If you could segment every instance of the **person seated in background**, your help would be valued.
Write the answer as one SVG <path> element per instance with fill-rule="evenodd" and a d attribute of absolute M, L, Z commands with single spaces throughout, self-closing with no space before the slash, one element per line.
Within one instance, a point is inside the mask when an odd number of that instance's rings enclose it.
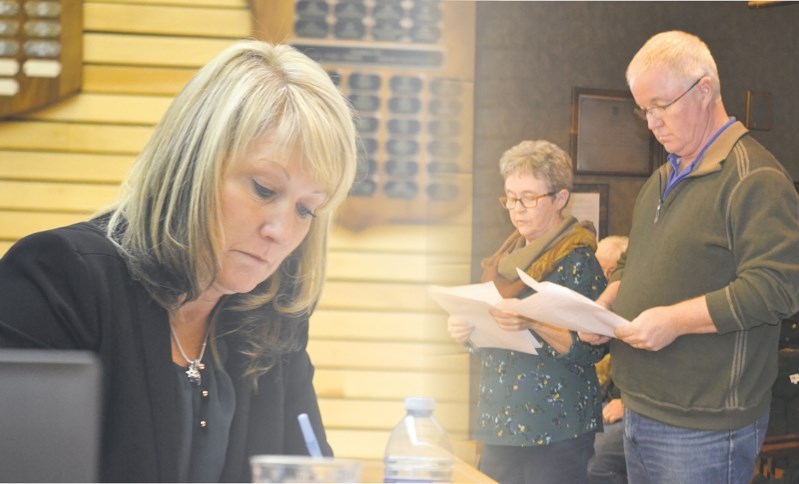
<path fill-rule="evenodd" d="M 351 108 L 320 65 L 290 46 L 243 40 L 229 47 L 196 73 L 174 100 L 138 158 L 114 205 L 88 221 L 31 235 L 18 241 L 0 261 L 0 348 L 43 348 L 93 351 L 103 365 L 103 390 L 99 480 L 111 482 L 251 482 L 249 457 L 256 454 L 307 454 L 297 415 L 308 414 L 324 455 L 331 455 L 312 382 L 314 368 L 307 353 L 308 321 L 323 286 L 327 235 L 334 210 L 346 197 L 356 174 L 356 132 Z"/>
<path fill-rule="evenodd" d="M 479 469 L 500 483 L 577 484 L 586 482 L 587 463 L 593 452 L 594 433 L 601 428 L 601 403 L 594 365 L 605 354 L 605 348 L 582 343 L 574 332 L 529 319 L 503 309 L 501 303 L 490 311 L 499 328 L 511 331 L 530 330 L 543 345 L 535 355 L 497 348 L 479 348 L 481 369 L 475 438 L 482 447 Z M 535 279 L 562 285 L 592 299 L 598 296 L 606 286 L 602 270 L 594 255 L 596 236 L 592 226 L 564 213 L 573 183 L 572 160 L 562 149 L 545 140 L 527 140 L 507 150 L 498 161 L 506 193 L 499 199 L 515 229 L 495 254 L 482 261 L 482 282 L 492 281 L 505 299 L 525 298 L 532 291 L 517 275 L 517 266 Z M 453 316 L 448 321 L 449 332 L 456 341 L 465 342 L 475 328 L 469 321 Z"/>
<path fill-rule="evenodd" d="M 588 484 L 626 484 L 627 480 L 623 441 L 623 414 L 624 408 L 618 388 L 614 385 L 610 376 L 610 353 L 595 365 L 604 403 L 602 413 L 604 428 L 602 432 L 597 433 L 594 445 L 594 455 L 588 463 Z M 596 256 L 603 270 L 605 277 L 609 280 L 617 265 L 619 259 L 627 247 L 628 237 L 619 235 L 611 235 L 600 240 L 597 245 Z"/>
<path fill-rule="evenodd" d="M 609 280 L 613 272 L 616 268 L 620 257 L 626 251 L 628 243 L 628 237 L 621 235 L 609 235 L 598 241 L 597 248 L 595 255 L 601 266 L 606 279 Z"/>

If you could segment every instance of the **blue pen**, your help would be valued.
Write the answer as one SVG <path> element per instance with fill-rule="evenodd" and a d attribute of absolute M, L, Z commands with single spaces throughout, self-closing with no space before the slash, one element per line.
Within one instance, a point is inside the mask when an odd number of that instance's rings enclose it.
<path fill-rule="evenodd" d="M 319 458 L 323 457 L 319 444 L 307 414 L 303 413 L 297 417 L 308 452 L 313 457 Z"/>

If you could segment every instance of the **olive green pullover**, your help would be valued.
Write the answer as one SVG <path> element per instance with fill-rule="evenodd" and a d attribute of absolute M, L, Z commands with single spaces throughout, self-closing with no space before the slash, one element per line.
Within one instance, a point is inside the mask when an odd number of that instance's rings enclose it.
<path fill-rule="evenodd" d="M 637 413 L 674 426 L 707 430 L 737 429 L 753 422 L 769 408 L 772 384 L 777 374 L 777 346 L 780 321 L 799 310 L 799 198 L 790 177 L 776 159 L 752 137 L 740 122 L 734 123 L 710 146 L 691 175 L 677 184 L 664 200 L 660 199 L 671 169 L 670 163 L 660 167 L 646 183 L 636 199 L 628 250 L 611 280 L 622 280 L 613 310 L 631 321 L 645 309 L 672 304 L 705 295 L 710 314 L 718 333 L 680 336 L 669 345 L 657 352 L 637 350 L 618 340 L 611 342 L 613 381 L 620 387 L 624 404 Z"/>

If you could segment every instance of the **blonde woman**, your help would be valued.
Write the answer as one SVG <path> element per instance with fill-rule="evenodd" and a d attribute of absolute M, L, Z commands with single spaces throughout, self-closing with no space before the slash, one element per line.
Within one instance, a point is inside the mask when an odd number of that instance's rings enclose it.
<path fill-rule="evenodd" d="M 225 50 L 197 73 L 175 99 L 139 157 L 116 204 L 90 221 L 29 236 L 16 244 L 0 262 L 0 346 L 94 350 L 104 367 L 104 389 L 100 481 L 250 481 L 248 457 L 254 454 L 307 454 L 295 417 L 307 412 L 326 454 L 333 453 L 326 441 L 312 381 L 313 367 L 306 352 L 308 318 L 320 294 L 324 277 L 326 239 L 333 209 L 345 198 L 354 177 L 356 161 L 355 133 L 351 109 L 320 66 L 291 47 L 244 40 Z"/>

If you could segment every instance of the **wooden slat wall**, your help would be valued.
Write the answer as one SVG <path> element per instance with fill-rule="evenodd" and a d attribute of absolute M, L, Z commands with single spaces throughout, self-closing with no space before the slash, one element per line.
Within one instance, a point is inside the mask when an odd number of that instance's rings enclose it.
<path fill-rule="evenodd" d="M 196 69 L 235 40 L 250 37 L 250 15 L 245 0 L 87 0 L 84 5 L 84 84 L 82 93 L 56 105 L 12 119 L 0 121 L 0 256 L 19 238 L 33 232 L 82 220 L 115 198 L 119 184 L 171 100 Z M 311 325 L 310 353 L 317 367 L 316 385 L 330 440 L 340 457 L 380 459 L 390 430 L 403 414 L 402 400 L 406 395 L 433 395 L 438 401 L 437 415 L 456 441 L 467 440 L 468 410 L 468 360 L 463 349 L 448 338 L 445 319 L 425 294 L 427 284 L 464 284 L 469 278 L 470 229 L 467 206 L 463 214 L 449 226 L 385 226 L 354 233 L 336 227 L 332 234 L 327 286 Z M 469 445 L 458 445 L 462 458 L 470 459 Z"/>

